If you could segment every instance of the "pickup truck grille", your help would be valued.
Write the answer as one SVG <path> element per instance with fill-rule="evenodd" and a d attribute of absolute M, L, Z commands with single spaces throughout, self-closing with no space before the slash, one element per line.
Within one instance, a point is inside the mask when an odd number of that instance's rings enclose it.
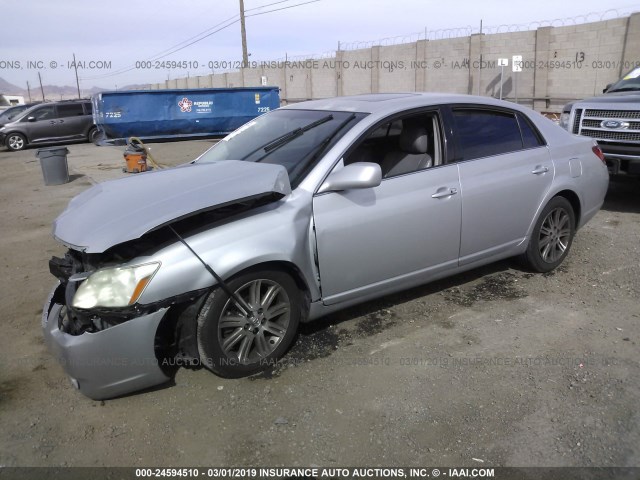
<path fill-rule="evenodd" d="M 640 111 L 616 110 L 605 110 L 587 109 L 585 113 L 585 117 L 598 117 L 604 119 L 616 119 L 620 120 L 625 119 L 640 119 Z"/>
<path fill-rule="evenodd" d="M 575 113 L 573 127 L 572 129 L 573 133 L 594 138 L 594 139 L 626 142 L 640 142 L 640 111 L 620 110 L 577 109 Z M 601 124 L 605 120 L 615 120 L 628 123 L 629 127 L 615 129 L 602 127 Z"/>

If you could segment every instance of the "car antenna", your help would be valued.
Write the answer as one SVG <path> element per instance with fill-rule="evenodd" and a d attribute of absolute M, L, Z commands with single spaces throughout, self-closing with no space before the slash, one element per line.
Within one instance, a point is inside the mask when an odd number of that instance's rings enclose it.
<path fill-rule="evenodd" d="M 189 245 L 171 225 L 167 226 L 175 235 L 178 239 L 202 264 L 205 268 L 214 278 L 218 283 L 222 289 L 236 304 L 243 312 L 249 318 L 253 317 L 253 313 L 251 308 L 241 297 L 231 290 L 226 282 L 202 259 Z"/>

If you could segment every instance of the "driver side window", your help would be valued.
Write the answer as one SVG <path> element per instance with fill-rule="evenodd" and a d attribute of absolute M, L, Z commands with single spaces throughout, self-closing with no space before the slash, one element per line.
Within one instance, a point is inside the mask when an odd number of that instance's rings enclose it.
<path fill-rule="evenodd" d="M 378 163 L 381 167 L 383 179 L 415 172 L 439 165 L 443 163 L 441 136 L 437 113 L 429 112 L 395 119 L 384 123 L 370 133 L 351 151 L 344 158 L 344 165 L 359 162 L 367 162 Z"/>
<path fill-rule="evenodd" d="M 36 122 L 37 121 L 55 118 L 55 106 L 45 106 L 32 113 L 29 117 L 35 117 Z M 25 117 L 25 122 L 27 119 Z"/>

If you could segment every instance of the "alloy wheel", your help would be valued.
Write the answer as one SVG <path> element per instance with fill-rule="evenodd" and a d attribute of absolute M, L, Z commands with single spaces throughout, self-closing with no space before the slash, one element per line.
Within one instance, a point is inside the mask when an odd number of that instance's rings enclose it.
<path fill-rule="evenodd" d="M 543 221 L 540 230 L 538 245 L 539 250 L 542 260 L 548 263 L 555 263 L 565 252 L 569 244 L 571 236 L 571 219 L 567 211 L 563 208 L 558 207 L 552 210 Z"/>
<path fill-rule="evenodd" d="M 7 146 L 12 150 L 20 150 L 25 147 L 25 142 L 23 138 L 21 136 L 17 135 L 11 135 L 8 139 Z"/>
<path fill-rule="evenodd" d="M 268 357 L 279 345 L 286 333 L 289 326 L 292 307 L 289 297 L 284 287 L 272 280 L 262 279 L 249 281 L 234 292 L 250 307 L 251 311 L 247 314 L 237 305 L 233 299 L 228 299 L 222 311 L 218 325 L 218 334 L 220 345 L 226 356 L 235 360 L 244 365 L 257 362 Z"/>

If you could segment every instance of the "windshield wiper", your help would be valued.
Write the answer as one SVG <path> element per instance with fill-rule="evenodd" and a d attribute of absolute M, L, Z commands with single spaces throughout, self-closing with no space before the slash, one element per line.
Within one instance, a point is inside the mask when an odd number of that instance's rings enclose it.
<path fill-rule="evenodd" d="M 266 152 L 270 152 L 289 142 L 295 138 L 303 134 L 307 131 L 329 121 L 333 119 L 333 115 L 328 115 L 320 119 L 309 124 L 304 127 L 298 128 L 280 138 L 273 141 L 263 147 Z"/>
<path fill-rule="evenodd" d="M 261 161 L 274 151 L 290 142 L 294 139 L 302 135 L 306 132 L 316 127 L 329 121 L 333 120 L 334 116 L 330 114 L 305 126 L 297 128 L 257 148 L 243 158 L 245 160 L 258 151 L 263 149 L 266 154 L 254 161 L 259 162 Z"/>
<path fill-rule="evenodd" d="M 306 154 L 304 158 L 311 156 L 308 160 L 304 160 L 299 163 L 299 169 L 304 173 L 309 166 L 313 165 L 315 161 L 330 143 L 337 134 L 348 124 L 355 118 L 357 114 L 353 113 L 349 116 L 342 122 L 328 135 L 316 146 L 312 150 Z"/>

